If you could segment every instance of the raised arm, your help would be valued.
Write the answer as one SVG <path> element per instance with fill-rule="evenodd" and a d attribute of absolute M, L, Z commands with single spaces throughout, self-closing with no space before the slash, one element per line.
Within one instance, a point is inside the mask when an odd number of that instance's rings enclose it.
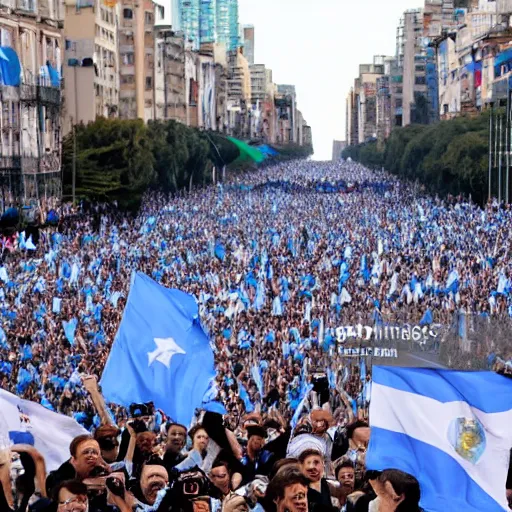
<path fill-rule="evenodd" d="M 104 399 L 102 395 L 99 390 L 98 386 L 97 377 L 93 375 L 82 377 L 82 381 L 85 389 L 86 389 L 90 396 L 96 411 L 100 417 L 101 423 L 104 425 L 111 425 L 115 426 L 109 413 Z"/>

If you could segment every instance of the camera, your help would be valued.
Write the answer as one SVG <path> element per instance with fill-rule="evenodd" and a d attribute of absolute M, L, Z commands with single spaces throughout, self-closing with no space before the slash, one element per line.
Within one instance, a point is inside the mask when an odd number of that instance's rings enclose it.
<path fill-rule="evenodd" d="M 154 414 L 154 405 L 151 403 L 132 403 L 129 408 L 130 416 L 133 418 L 137 418 L 145 416 L 150 416 Z"/>
<path fill-rule="evenodd" d="M 194 499 L 203 496 L 209 495 L 210 489 L 210 482 L 205 473 L 197 467 L 191 470 L 179 474 L 173 485 L 173 490 L 179 495 L 188 500 Z"/>
<path fill-rule="evenodd" d="M 106 486 L 109 491 L 114 495 L 124 499 L 125 495 L 125 488 L 123 483 L 120 479 L 111 476 L 106 479 Z"/>
<path fill-rule="evenodd" d="M 131 420 L 130 425 L 136 434 L 142 433 L 147 431 L 148 430 L 145 423 L 140 419 L 136 419 L 132 421 Z"/>

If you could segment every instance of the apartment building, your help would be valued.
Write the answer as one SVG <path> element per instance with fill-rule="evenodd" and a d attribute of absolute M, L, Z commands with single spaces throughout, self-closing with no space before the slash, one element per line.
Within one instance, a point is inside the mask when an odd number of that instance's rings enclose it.
<path fill-rule="evenodd" d="M 404 12 L 403 55 L 403 110 L 402 125 L 406 126 L 413 122 L 419 122 L 424 121 L 419 119 L 419 113 L 415 109 L 420 96 L 426 98 L 427 94 L 426 71 L 426 49 L 423 43 L 423 9 L 412 9 Z"/>
<path fill-rule="evenodd" d="M 123 119 L 142 119 L 146 122 L 156 118 L 156 108 L 154 98 L 155 40 L 154 35 L 155 13 L 155 4 L 150 0 L 124 0 L 120 5 L 119 28 L 119 72 L 120 76 L 119 93 L 119 117 Z"/>
<path fill-rule="evenodd" d="M 251 98 L 251 79 L 249 65 L 241 50 L 237 49 L 238 50 L 228 53 L 228 84 L 227 101 L 228 125 L 230 134 L 240 138 L 249 137 L 250 130 L 249 119 L 249 110 Z"/>
<path fill-rule="evenodd" d="M 60 172 L 62 131 L 61 126 L 61 78 L 60 74 L 63 47 L 62 28 L 63 12 L 60 3 L 56 0 L 1 0 L 0 34 L 3 60 L 0 82 L 0 180 L 1 189 L 0 201 L 2 207 L 36 204 L 59 196 L 61 188 Z"/>
<path fill-rule="evenodd" d="M 380 57 L 375 57 L 373 64 L 361 64 L 359 67 L 359 84 L 360 82 L 358 101 L 358 142 L 362 143 L 377 136 L 377 79 L 384 75 L 384 65 L 381 61 Z"/>
<path fill-rule="evenodd" d="M 100 0 L 65 0 L 65 11 L 64 34 L 66 45 L 64 56 L 63 71 L 65 85 L 64 131 L 69 132 L 74 124 L 82 122 L 86 124 L 101 116 L 108 118 L 119 117 L 119 77 L 118 36 L 119 16 L 117 7 L 108 7 Z M 133 46 L 133 35 L 130 42 Z"/>
<path fill-rule="evenodd" d="M 255 27 L 252 25 L 244 25 L 243 28 L 243 52 L 250 65 L 253 65 L 255 62 Z"/>

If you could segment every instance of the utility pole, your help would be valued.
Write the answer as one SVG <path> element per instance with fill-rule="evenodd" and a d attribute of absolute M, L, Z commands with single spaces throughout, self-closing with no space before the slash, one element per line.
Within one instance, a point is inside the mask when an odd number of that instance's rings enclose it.
<path fill-rule="evenodd" d="M 74 206 L 75 204 L 76 194 L 76 165 L 77 153 L 76 130 L 76 125 L 73 124 L 73 157 L 72 164 L 73 162 L 72 169 L 72 200 Z"/>
<path fill-rule="evenodd" d="M 164 119 L 168 121 L 168 86 L 167 82 L 168 78 L 167 73 L 167 54 L 168 46 L 167 48 L 168 34 L 167 29 L 164 33 L 164 41 L 163 60 L 164 82 Z"/>

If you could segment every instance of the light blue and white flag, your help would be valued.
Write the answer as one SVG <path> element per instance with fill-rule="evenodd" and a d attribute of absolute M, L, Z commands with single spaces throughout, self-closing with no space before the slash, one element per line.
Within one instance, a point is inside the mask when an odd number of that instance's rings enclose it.
<path fill-rule="evenodd" d="M 2 413 L 0 417 L 0 444 L 0 448 L 4 448 L 11 444 L 28 444 L 35 447 L 44 457 L 47 471 L 51 471 L 56 469 L 69 458 L 69 443 L 78 435 L 89 434 L 75 420 L 70 417 L 52 412 L 41 405 L 30 401 L 21 399 L 15 395 L 0 389 L 0 409 Z"/>
<path fill-rule="evenodd" d="M 254 406 L 251 401 L 248 393 L 243 383 L 239 381 L 238 383 L 239 389 L 239 395 L 242 400 L 244 403 L 246 410 L 247 413 L 250 413 L 254 411 Z"/>
<path fill-rule="evenodd" d="M 293 416 L 291 422 L 291 426 L 293 430 L 296 427 L 306 403 L 310 393 L 313 388 L 313 384 L 310 384 L 302 390 L 301 395 L 301 400 L 296 409 Z"/>
<path fill-rule="evenodd" d="M 263 396 L 264 388 L 263 384 L 263 380 L 261 372 L 261 367 L 254 365 L 251 369 L 251 375 L 256 384 L 259 393 L 262 398 Z"/>
<path fill-rule="evenodd" d="M 190 425 L 196 408 L 200 407 L 211 380 L 215 376 L 213 351 L 199 321 L 198 304 L 193 296 L 179 290 L 165 288 L 138 271 L 130 291 L 124 314 L 102 375 L 101 384 L 106 401 L 127 406 L 134 402 L 141 403 L 151 401 L 175 421 L 185 425 Z"/>
<path fill-rule="evenodd" d="M 471 512 L 491 512 L 508 510 L 505 491 L 512 437 L 512 380 L 492 372 L 469 372 L 429 369 L 385 367 L 374 366 L 370 410 L 371 439 L 366 458 L 367 470 L 399 469 L 417 477 L 421 488 L 421 506 L 430 512 L 440 512 L 448 510 Z"/>
<path fill-rule="evenodd" d="M 72 320 L 67 321 L 63 321 L 62 323 L 66 338 L 72 346 L 75 342 L 75 334 L 78 323 L 78 320 L 75 318 L 70 319 Z"/>
<path fill-rule="evenodd" d="M 32 235 L 30 235 L 26 242 L 25 247 L 28 250 L 35 250 L 37 249 L 32 240 Z"/>
<path fill-rule="evenodd" d="M 6 283 L 9 281 L 8 275 L 5 267 L 3 266 L 1 267 L 0 268 L 0 280 Z"/>

